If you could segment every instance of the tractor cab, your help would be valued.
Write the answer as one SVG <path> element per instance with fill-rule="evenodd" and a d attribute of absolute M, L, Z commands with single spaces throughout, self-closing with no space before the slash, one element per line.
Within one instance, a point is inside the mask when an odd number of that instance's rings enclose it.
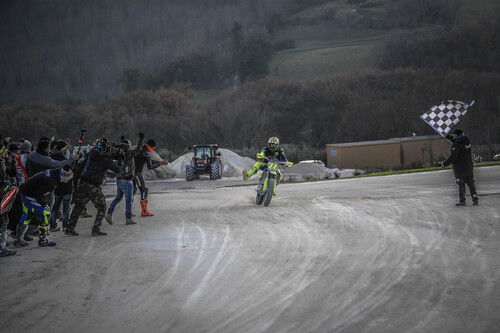
<path fill-rule="evenodd" d="M 193 158 L 190 164 L 186 165 L 186 180 L 191 181 L 197 178 L 202 174 L 209 174 L 211 180 L 220 179 L 222 176 L 222 167 L 220 157 L 222 156 L 218 150 L 218 145 L 212 144 L 206 145 L 196 145 L 192 147 L 193 151 Z"/>

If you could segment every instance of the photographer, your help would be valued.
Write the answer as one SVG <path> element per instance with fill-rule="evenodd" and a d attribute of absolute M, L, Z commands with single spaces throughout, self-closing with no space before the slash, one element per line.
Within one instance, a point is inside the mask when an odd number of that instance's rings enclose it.
<path fill-rule="evenodd" d="M 63 207 L 62 214 L 62 222 L 63 230 L 66 228 L 69 222 L 69 218 L 71 209 L 71 202 L 73 190 L 73 181 L 69 182 L 63 183 L 58 184 L 55 190 L 55 199 L 52 208 L 52 213 L 50 217 L 50 232 L 59 231 L 60 229 L 57 225 L 57 219 L 61 205 L 61 203 Z M 53 149 L 52 148 L 51 158 L 59 161 L 67 159 L 69 151 L 68 152 L 69 145 L 64 141 L 59 139 L 56 143 Z"/>
<path fill-rule="evenodd" d="M 72 170 L 74 174 L 73 183 L 73 189 L 77 189 L 80 180 L 81 174 L 82 174 L 88 159 L 89 152 L 86 148 L 82 150 L 80 146 L 77 153 L 77 157 L 72 165 Z M 90 218 L 93 216 L 87 212 L 87 208 L 85 206 L 80 217 L 83 218 Z M 74 195 L 71 203 L 74 204 Z"/>
<path fill-rule="evenodd" d="M 131 146 L 131 142 L 122 137 L 122 147 L 124 151 L 123 157 L 119 159 L 117 163 L 120 171 L 116 174 L 117 195 L 110 205 L 106 214 L 105 217 L 108 223 L 112 224 L 112 215 L 116 206 L 123 198 L 125 195 L 126 209 L 126 225 L 137 224 L 132 218 L 132 209 L 134 186 L 133 181 L 135 173 L 135 158 L 140 152 L 143 144 L 144 134 L 140 132 L 139 137 L 139 141 L 136 148 L 132 151 Z"/>
<path fill-rule="evenodd" d="M 141 149 L 140 153 L 135 157 L 135 173 L 134 186 L 137 186 L 139 188 L 141 196 L 140 205 L 141 203 L 141 216 L 144 217 L 149 216 L 153 216 L 154 214 L 148 211 L 148 189 L 146 186 L 142 172 L 145 164 L 149 170 L 155 169 L 162 165 L 167 165 L 169 161 L 158 161 L 152 160 L 151 154 L 154 150 L 156 148 L 156 144 L 155 140 L 150 139 Z"/>
<path fill-rule="evenodd" d="M 117 153 L 112 144 L 103 139 L 90 151 L 87 162 L 83 171 L 77 188 L 75 194 L 75 205 L 72 211 L 69 224 L 66 229 L 65 235 L 78 236 L 78 234 L 75 230 L 78 220 L 89 201 L 96 207 L 97 211 L 92 232 L 92 236 L 102 236 L 107 234 L 100 230 L 106 209 L 106 201 L 101 186 L 105 177 L 107 170 L 111 170 L 115 172 L 120 172 L 114 160 Z"/>

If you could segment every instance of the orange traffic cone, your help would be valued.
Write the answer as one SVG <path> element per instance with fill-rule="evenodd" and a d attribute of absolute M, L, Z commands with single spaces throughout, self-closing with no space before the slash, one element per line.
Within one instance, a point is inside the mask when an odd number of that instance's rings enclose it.
<path fill-rule="evenodd" d="M 141 200 L 140 203 L 142 209 L 141 211 L 141 215 L 142 217 L 153 216 L 154 214 L 150 212 L 149 212 L 147 207 L 148 205 L 148 201 L 146 200 Z"/>

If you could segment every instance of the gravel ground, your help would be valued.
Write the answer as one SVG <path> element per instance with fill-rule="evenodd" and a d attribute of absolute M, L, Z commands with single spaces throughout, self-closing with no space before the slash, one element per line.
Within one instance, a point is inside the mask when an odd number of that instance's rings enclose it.
<path fill-rule="evenodd" d="M 500 167 L 480 168 L 476 171 L 482 206 L 454 207 L 457 189 L 450 171 L 383 177 L 282 185 L 268 208 L 254 205 L 254 187 L 224 188 L 210 181 L 188 184 L 155 184 L 150 187 L 166 193 L 151 195 L 151 209 L 157 214 L 151 218 L 137 218 L 139 225 L 124 226 L 123 203 L 114 216 L 115 224 L 102 226 L 109 236 L 90 238 L 91 220 L 81 220 L 78 225 L 79 237 L 71 237 L 56 233 L 52 235 L 57 242 L 56 248 L 38 248 L 35 244 L 19 250 L 18 255 L 1 259 L 0 277 L 2 293 L 1 332 L 366 332 L 499 332 L 500 326 Z"/>

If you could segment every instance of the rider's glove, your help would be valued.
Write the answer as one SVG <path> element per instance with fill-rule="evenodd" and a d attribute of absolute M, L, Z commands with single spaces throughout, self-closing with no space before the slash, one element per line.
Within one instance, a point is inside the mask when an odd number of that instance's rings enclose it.
<path fill-rule="evenodd" d="M 292 167 L 294 164 L 291 162 L 287 161 L 286 164 L 287 167 Z"/>

